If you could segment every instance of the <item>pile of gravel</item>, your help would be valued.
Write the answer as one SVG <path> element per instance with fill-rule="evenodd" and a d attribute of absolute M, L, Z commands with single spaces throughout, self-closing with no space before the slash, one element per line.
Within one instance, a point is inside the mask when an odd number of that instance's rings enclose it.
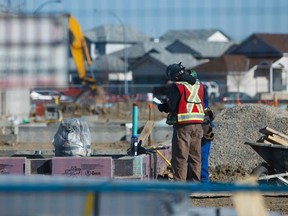
<path fill-rule="evenodd" d="M 225 165 L 236 167 L 242 167 L 249 172 L 264 160 L 248 145 L 244 144 L 246 142 L 255 142 L 263 135 L 258 131 L 264 127 L 268 127 L 288 135 L 288 112 L 282 109 L 262 104 L 243 104 L 230 108 L 226 108 L 216 115 L 214 122 L 215 126 L 214 130 L 215 136 L 211 146 L 210 161 L 210 166 L 215 167 Z"/>

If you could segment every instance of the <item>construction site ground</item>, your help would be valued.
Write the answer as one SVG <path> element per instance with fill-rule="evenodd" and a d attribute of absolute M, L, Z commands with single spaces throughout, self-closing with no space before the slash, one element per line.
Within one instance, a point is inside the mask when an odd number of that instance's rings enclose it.
<path fill-rule="evenodd" d="M 250 175 L 247 171 L 240 166 L 237 168 L 226 165 L 219 167 L 209 167 L 210 171 L 210 178 L 212 183 L 224 183 L 233 181 L 238 179 L 242 179 Z M 132 117 L 132 103 L 123 103 L 119 103 L 114 109 L 108 108 L 98 107 L 93 110 L 93 115 L 97 114 L 99 116 L 98 121 L 107 121 L 124 120 L 131 121 Z M 191 196 L 192 205 L 202 207 L 224 207 L 233 208 L 233 203 L 231 198 L 231 194 L 221 194 L 217 193 L 208 195 L 205 193 Z M 265 206 L 267 210 L 279 212 L 282 215 L 288 215 L 288 194 L 265 194 L 264 197 Z M 166 114 L 160 112 L 154 107 L 149 106 L 147 103 L 138 103 L 139 113 L 139 120 L 152 120 L 157 121 L 166 117 Z M 0 151 L 18 150 L 21 151 L 39 149 L 39 145 L 37 143 L 25 144 L 25 146 L 20 144 L 8 145 L 4 143 L 0 143 Z M 92 150 L 107 150 L 114 148 L 119 148 L 119 150 L 125 151 L 130 144 L 126 141 L 120 141 L 116 143 L 111 143 L 101 144 L 101 149 L 95 144 L 91 145 Z M 223 104 L 214 104 L 212 107 L 217 116 L 224 108 Z M 41 149 L 49 150 L 53 151 L 54 147 L 51 142 L 41 146 Z M 76 116 L 80 116 L 85 111 L 81 110 L 77 110 Z M 71 113 L 67 114 L 64 113 L 64 116 L 71 117 Z"/>

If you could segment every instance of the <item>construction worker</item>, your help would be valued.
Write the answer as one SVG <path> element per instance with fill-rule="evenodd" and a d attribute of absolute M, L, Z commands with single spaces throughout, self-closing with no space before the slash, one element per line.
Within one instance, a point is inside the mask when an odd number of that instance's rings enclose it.
<path fill-rule="evenodd" d="M 213 127 L 214 129 L 213 119 L 214 121 L 214 114 L 212 111 L 209 107 L 209 100 L 207 86 L 204 85 L 204 95 L 203 99 L 204 105 L 204 111 L 205 115 L 204 120 L 202 125 L 203 129 L 203 136 L 201 140 L 201 182 L 204 183 L 208 183 L 209 181 L 209 156 L 211 144 L 211 142 L 214 138 Z M 198 78 L 197 72 L 193 70 L 188 71 L 195 79 L 199 81 Z"/>
<path fill-rule="evenodd" d="M 167 67 L 166 72 L 168 79 L 172 81 L 172 84 L 166 101 L 158 105 L 159 111 L 169 113 L 167 117 L 167 124 L 173 125 L 172 150 L 172 157 L 171 162 L 174 173 L 174 180 L 179 181 L 189 181 L 200 182 L 201 160 L 201 139 L 203 136 L 203 132 L 202 125 L 204 118 L 203 89 L 203 85 L 196 83 L 196 79 L 189 74 L 185 72 L 185 69 L 180 62 L 179 64 L 172 64 Z"/>

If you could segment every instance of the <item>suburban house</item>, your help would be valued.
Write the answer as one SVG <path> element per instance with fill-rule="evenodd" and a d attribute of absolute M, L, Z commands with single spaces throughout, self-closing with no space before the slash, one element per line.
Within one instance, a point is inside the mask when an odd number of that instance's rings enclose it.
<path fill-rule="evenodd" d="M 110 86 L 114 84 L 119 85 L 124 85 L 124 81 L 131 82 L 132 80 L 132 73 L 129 69 L 129 59 L 126 52 L 125 48 L 129 48 L 130 46 L 150 40 L 150 38 L 142 33 L 138 31 L 134 28 L 130 26 L 118 25 L 108 24 L 110 25 L 102 25 L 95 28 L 89 30 L 84 33 L 86 41 L 93 63 L 91 66 L 86 65 L 86 71 L 97 80 L 97 84 L 104 85 L 110 84 Z M 76 69 L 71 63 L 70 72 L 70 76 L 72 76 L 72 80 L 77 80 L 77 74 Z M 110 56 L 109 54 L 113 53 L 119 51 L 121 55 Z M 116 93 L 124 93 L 118 91 Z"/>
<path fill-rule="evenodd" d="M 189 66 L 191 67 L 201 63 L 202 62 L 196 59 L 190 54 L 175 54 L 171 53 L 166 50 L 162 50 L 161 52 L 150 52 L 145 55 L 140 59 L 130 66 L 131 70 L 133 73 L 133 84 L 135 84 L 135 92 L 140 93 L 153 92 L 154 87 L 166 85 L 168 80 L 166 76 L 166 69 L 169 64 L 182 62 L 183 66 Z"/>
<path fill-rule="evenodd" d="M 288 53 L 288 35 L 284 34 L 253 34 L 238 45 L 234 43 L 231 39 L 220 30 L 216 29 L 208 30 L 173 30 L 169 31 L 160 37 L 158 41 L 152 40 L 148 37 L 129 27 L 118 25 L 102 26 L 89 30 L 85 34 L 90 51 L 94 59 L 92 66 L 87 68 L 100 84 L 109 87 L 112 92 L 124 93 L 118 89 L 124 86 L 125 81 L 129 86 L 129 93 L 145 93 L 152 92 L 154 87 L 165 85 L 167 81 L 165 74 L 165 70 L 169 64 L 182 62 L 185 67 L 195 69 L 198 73 L 199 78 L 204 81 L 213 81 L 217 82 L 220 88 L 220 92 L 233 91 L 238 91 L 245 92 L 252 96 L 264 92 L 283 91 L 287 89 L 287 57 L 284 53 Z"/>
<path fill-rule="evenodd" d="M 229 50 L 226 54 L 220 57 L 192 68 L 198 72 L 199 77 L 203 80 L 214 80 L 221 86 L 221 92 L 230 91 L 237 91 L 244 92 L 252 96 L 260 93 L 269 92 L 269 93 L 276 92 L 287 91 L 288 85 L 287 79 L 288 67 L 288 60 L 287 56 L 288 50 L 288 34 L 253 34 L 243 41 L 243 42 Z"/>
<path fill-rule="evenodd" d="M 129 66 L 130 65 L 134 65 L 132 64 L 139 60 L 141 59 L 141 58 L 149 53 L 155 52 L 156 53 L 160 53 L 166 51 L 165 49 L 168 44 L 169 46 L 169 43 L 160 41 L 159 42 L 155 42 L 151 40 L 152 41 L 149 41 L 141 42 L 127 48 L 126 47 L 126 52 L 128 59 Z M 112 56 L 116 56 L 120 57 L 123 56 L 123 50 L 121 50 L 111 54 Z"/>
<path fill-rule="evenodd" d="M 214 59 L 206 63 L 201 64 L 193 68 L 198 74 L 198 78 L 202 81 L 214 81 L 218 84 L 220 89 L 220 93 L 226 92 L 227 90 L 227 77 L 229 73 L 229 72 L 238 73 L 242 73 L 242 72 L 247 70 L 247 66 L 249 61 L 244 55 L 222 55 L 221 57 L 217 58 Z"/>
<path fill-rule="evenodd" d="M 175 53 L 171 52 L 166 48 L 170 44 L 166 41 L 161 41 L 157 42 L 152 41 L 148 42 L 144 42 L 127 48 L 127 53 L 129 61 L 129 68 L 132 73 L 133 78 L 132 87 L 134 93 L 143 93 L 152 92 L 154 87 L 166 85 L 168 80 L 165 74 L 166 69 L 169 64 L 182 62 L 185 67 L 191 67 L 199 64 L 204 62 L 203 60 L 199 60 L 195 58 L 191 53 Z M 121 56 L 122 50 L 114 53 L 110 54 L 110 56 Z"/>
<path fill-rule="evenodd" d="M 230 42 L 228 38 L 223 36 L 219 37 L 218 42 L 208 40 L 210 36 L 214 34 L 220 36 L 218 32 L 217 34 L 213 31 L 206 31 L 202 30 L 199 32 L 195 30 L 197 34 L 193 34 L 195 31 L 184 31 L 186 36 L 189 32 L 194 39 L 190 40 L 186 39 L 187 38 L 174 40 L 174 38 L 166 37 L 166 39 L 162 38 L 158 41 L 152 41 L 140 43 L 126 48 L 126 52 L 128 57 L 129 67 L 130 71 L 132 71 L 133 83 L 133 92 L 139 93 L 150 92 L 152 91 L 154 87 L 166 85 L 167 79 L 164 72 L 169 64 L 182 62 L 184 66 L 189 68 L 210 60 L 220 56 L 235 44 Z M 123 51 L 118 51 L 111 54 L 112 55 L 121 56 Z M 217 40 L 215 36 L 213 40 Z M 202 39 L 197 39 L 199 37 Z M 210 34 L 203 34 L 208 33 Z"/>
<path fill-rule="evenodd" d="M 106 55 L 128 47 L 142 42 L 149 41 L 150 39 L 149 37 L 133 28 L 132 26 L 122 25 L 109 24 L 107 25 L 102 25 L 89 30 L 84 33 L 89 48 L 95 59 L 99 55 Z"/>

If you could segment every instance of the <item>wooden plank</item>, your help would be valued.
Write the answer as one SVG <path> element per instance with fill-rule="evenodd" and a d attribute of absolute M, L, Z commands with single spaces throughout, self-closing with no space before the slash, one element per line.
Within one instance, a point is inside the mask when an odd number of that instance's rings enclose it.
<path fill-rule="evenodd" d="M 272 135 L 274 134 L 279 136 L 282 137 L 282 138 L 287 140 L 288 143 L 288 136 L 278 131 L 268 127 L 266 127 L 261 129 L 258 131 L 266 135 Z"/>
<path fill-rule="evenodd" d="M 268 141 L 266 137 L 265 138 L 263 141 L 263 143 L 268 144 L 274 144 L 272 142 Z"/>
<path fill-rule="evenodd" d="M 274 134 L 275 135 L 269 135 L 267 136 L 267 140 L 273 143 L 283 145 L 288 146 L 288 141 L 279 136 Z"/>
<path fill-rule="evenodd" d="M 153 128 L 154 128 L 154 121 L 149 121 L 151 120 L 147 121 L 142 131 L 141 132 L 141 133 L 138 138 L 139 141 L 142 140 L 142 146 L 145 146 L 148 142 L 148 137 L 149 137 L 151 133 Z"/>
<path fill-rule="evenodd" d="M 235 192 L 232 196 L 233 205 L 234 205 L 238 216 L 248 216 L 246 215 L 253 216 L 257 216 L 261 215 L 262 216 L 268 216 L 265 206 L 264 198 L 260 192 L 249 191 L 247 192 Z M 237 184 L 254 185 L 258 184 L 257 183 L 257 178 L 255 177 L 249 177 L 245 179 L 237 182 Z"/>

